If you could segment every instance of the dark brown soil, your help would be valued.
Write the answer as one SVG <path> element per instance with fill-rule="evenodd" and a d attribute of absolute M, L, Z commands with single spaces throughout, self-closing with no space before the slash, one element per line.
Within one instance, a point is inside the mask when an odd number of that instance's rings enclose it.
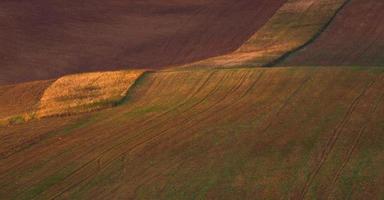
<path fill-rule="evenodd" d="M 315 65 L 326 66 L 383 66 L 384 60 L 384 1 L 370 0 L 353 0 L 345 6 L 331 23 L 329 27 L 310 45 L 296 53 L 286 60 L 284 64 L 291 65 L 304 65 L 311 66 Z"/>
<path fill-rule="evenodd" d="M 77 1 L 57 0 L 37 0 L 33 1 L 21 0 L 2 0 L 0 4 L 0 44 L 0 84 L 6 84 L 26 81 L 47 79 L 77 72 L 111 70 L 125 68 L 160 68 L 166 66 L 186 63 L 230 52 L 238 47 L 266 22 L 286 0 L 138 0 L 110 0 L 106 1 L 88 0 Z"/>

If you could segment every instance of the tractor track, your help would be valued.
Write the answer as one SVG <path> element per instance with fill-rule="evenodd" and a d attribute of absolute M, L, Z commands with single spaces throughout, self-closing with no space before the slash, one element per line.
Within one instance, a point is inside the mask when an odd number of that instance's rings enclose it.
<path fill-rule="evenodd" d="M 333 130 L 331 135 L 326 145 L 321 154 L 319 163 L 317 165 L 313 171 L 309 173 L 308 179 L 305 183 L 303 188 L 299 196 L 299 199 L 305 199 L 305 197 L 311 185 L 327 159 L 339 137 L 342 131 L 345 127 L 351 115 L 355 109 L 360 100 L 366 93 L 374 84 L 376 80 L 373 80 L 363 89 L 357 97 L 353 100 L 339 125 Z"/>

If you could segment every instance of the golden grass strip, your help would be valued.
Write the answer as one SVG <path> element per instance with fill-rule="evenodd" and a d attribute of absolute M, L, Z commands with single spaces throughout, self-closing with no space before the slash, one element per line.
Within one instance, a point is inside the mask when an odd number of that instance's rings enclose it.
<path fill-rule="evenodd" d="M 278 59 L 287 53 L 305 44 L 318 34 L 335 14 L 340 7 L 347 1 L 345 0 L 288 0 L 264 26 L 259 30 L 246 42 L 238 49 L 232 53 L 208 59 L 183 66 L 184 67 L 204 68 L 209 67 L 220 68 L 224 67 L 259 66 L 264 66 Z"/>
<path fill-rule="evenodd" d="M 51 85 L 44 93 L 41 99 L 39 109 L 37 113 L 37 117 L 44 117 L 58 115 L 66 115 L 92 111 L 111 106 L 122 100 L 126 95 L 126 93 L 143 72 L 140 70 L 132 70 L 128 71 L 98 72 L 70 75 L 60 78 Z"/>

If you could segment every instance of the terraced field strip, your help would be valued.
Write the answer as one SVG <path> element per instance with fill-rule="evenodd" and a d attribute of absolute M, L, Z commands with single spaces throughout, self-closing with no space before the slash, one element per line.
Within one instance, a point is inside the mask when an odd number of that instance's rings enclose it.
<path fill-rule="evenodd" d="M 111 106 L 118 103 L 126 96 L 129 89 L 144 72 L 139 70 L 134 71 L 99 72 L 85 74 L 69 75 L 58 79 L 46 89 L 40 101 L 40 104 L 37 113 L 36 113 L 38 117 L 44 117 L 56 115 L 67 115 L 76 113 L 92 111 Z"/>
<path fill-rule="evenodd" d="M 316 40 L 305 48 L 293 54 L 280 65 L 303 66 L 383 66 L 384 60 L 384 31 L 384 2 L 373 0 L 350 0 L 348 4 L 341 10 L 330 24 Z"/>
<path fill-rule="evenodd" d="M 146 73 L 142 70 L 131 70 L 129 71 L 101 72 L 89 73 L 65 76 L 56 80 L 41 81 L 12 85 L 0 87 L 1 96 L 0 97 L 0 102 L 2 106 L 0 109 L 0 125 L 3 126 L 22 123 L 27 121 L 44 117 L 68 115 L 93 111 L 117 105 L 123 101 L 126 96 L 129 89 L 136 81 L 140 81 L 141 76 Z"/>
<path fill-rule="evenodd" d="M 267 66 L 271 65 L 286 55 L 301 48 L 306 45 L 319 35 L 329 23 L 340 9 L 349 1 L 347 0 L 288 0 L 263 27 L 256 32 L 253 36 L 238 49 L 232 53 L 185 65 L 184 67 L 194 67 L 198 68 L 203 67 L 215 67 L 219 68 L 226 67 L 235 67 L 244 66 L 248 67 L 255 66 Z"/>
<path fill-rule="evenodd" d="M 384 72 L 379 68 L 268 68 L 249 69 L 198 70 L 148 73 L 146 77 L 132 87 L 123 105 L 109 109 L 74 117 L 54 117 L 0 129 L 0 135 L 19 134 L 29 127 L 28 134 L 33 135 L 44 132 L 50 135 L 25 148 L 8 152 L 8 156 L 0 158 L 0 179 L 5 181 L 0 184 L 0 195 L 8 199 L 106 199 L 126 198 L 131 199 L 249 199 L 256 197 L 263 199 L 309 199 L 326 197 L 340 199 L 352 196 L 380 199 L 384 191 L 382 169 L 383 145 L 384 115 Z M 63 124 L 55 126 L 64 119 L 68 120 Z M 8 145 L 17 141 L 8 140 Z"/>

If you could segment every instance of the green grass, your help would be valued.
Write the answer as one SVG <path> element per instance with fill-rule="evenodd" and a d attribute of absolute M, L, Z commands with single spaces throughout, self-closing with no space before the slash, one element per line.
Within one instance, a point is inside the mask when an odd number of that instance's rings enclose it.
<path fill-rule="evenodd" d="M 172 75 L 166 74 L 169 79 L 155 85 L 156 89 L 148 88 L 152 86 L 143 81 L 132 94 L 132 99 L 119 107 L 74 117 L 69 123 L 48 133 L 39 145 L 31 146 L 25 154 L 38 152 L 49 147 L 55 137 L 68 136 L 59 149 L 52 149 L 49 159 L 28 160 L 28 165 L 20 161 L 18 168 L 5 173 L 13 180 L 22 182 L 20 186 L 12 183 L 8 187 L 22 193 L 24 198 L 38 197 L 57 184 L 64 187 L 62 177 L 71 172 L 63 171 L 60 167 L 50 169 L 51 173 L 30 185 L 31 179 L 47 167 L 59 162 L 72 163 L 68 158 L 82 152 L 82 162 L 91 162 L 65 181 L 79 184 L 68 190 L 69 199 L 84 199 L 95 197 L 95 191 L 100 198 L 113 194 L 119 195 L 130 194 L 136 199 L 248 199 L 256 197 L 262 199 L 288 198 L 299 191 L 318 162 L 323 148 L 333 131 L 339 124 L 348 108 L 366 83 L 377 77 L 344 68 L 345 73 L 319 69 L 317 74 L 300 67 L 296 74 L 295 69 L 274 69 L 280 73 L 266 71 L 266 76 L 258 82 L 251 92 L 240 101 L 237 95 L 249 87 L 240 88 L 236 94 L 232 89 L 239 83 L 232 81 L 220 84 L 221 76 L 215 76 L 207 83 L 207 87 L 190 99 L 190 97 L 196 89 L 188 86 L 200 81 L 180 81 L 186 78 L 197 79 L 201 75 L 196 75 L 194 71 Z M 356 154 L 351 159 L 337 184 L 336 193 L 345 198 L 349 191 L 361 192 L 347 185 L 370 186 L 379 191 L 378 186 L 373 186 L 376 175 L 381 173 L 379 160 L 382 152 L 382 133 L 384 122 L 381 118 L 382 113 L 377 112 L 373 118 L 372 127 L 362 139 L 364 143 L 356 149 Z M 308 191 L 307 198 L 316 200 L 339 166 L 356 134 L 347 134 L 358 128 L 372 113 L 363 111 L 376 102 L 377 94 L 370 96 L 363 96 L 350 116 L 344 131 Z M 288 97 L 299 85 L 304 76 L 316 76 L 292 98 Z M 165 71 L 148 78 L 150 84 L 152 79 L 161 80 Z M 204 98 L 217 84 L 218 92 L 208 98 Z M 240 77 L 236 70 L 231 70 L 229 76 Z M 94 160 L 95 156 L 101 156 L 101 165 Z M 375 91 L 380 91 L 380 83 L 373 85 Z M 91 140 L 92 145 L 80 145 Z M 69 150 L 62 157 L 63 150 Z M 260 88 L 265 86 L 272 91 Z M 244 72 L 239 70 L 240 76 Z M 245 81 L 247 85 L 252 81 Z M 62 118 L 58 117 L 46 121 Z"/>
<path fill-rule="evenodd" d="M 66 166 L 62 168 L 57 172 L 49 176 L 41 181 L 37 184 L 32 186 L 26 191 L 17 196 L 15 199 L 23 199 L 27 200 L 36 198 L 36 197 L 44 192 L 57 183 L 61 182 L 65 177 L 75 169 L 74 166 Z"/>
<path fill-rule="evenodd" d="M 114 105 L 117 106 L 121 105 L 133 100 L 134 96 L 135 95 L 133 95 L 140 86 L 142 86 L 147 79 L 153 72 L 149 71 L 144 71 L 139 77 L 135 79 L 134 83 L 132 84 L 127 92 L 123 98 L 118 101 L 115 102 Z"/>
<path fill-rule="evenodd" d="M 9 119 L 8 121 L 10 125 L 20 124 L 25 122 L 26 121 L 24 117 L 22 116 L 14 116 L 10 118 Z"/>

